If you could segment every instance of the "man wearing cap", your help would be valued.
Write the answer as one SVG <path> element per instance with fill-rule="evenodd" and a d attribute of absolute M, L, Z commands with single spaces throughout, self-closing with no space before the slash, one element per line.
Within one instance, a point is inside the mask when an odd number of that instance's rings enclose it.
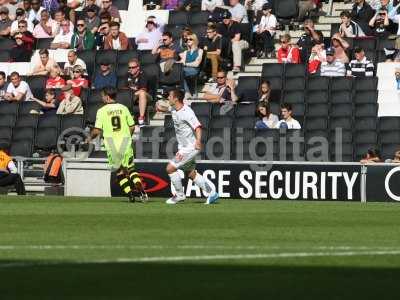
<path fill-rule="evenodd" d="M 231 17 L 233 17 L 229 11 L 225 11 L 222 16 L 223 22 L 218 24 L 217 30 L 220 35 L 224 38 L 229 38 L 231 42 L 232 47 L 233 59 L 233 66 L 234 64 L 233 71 L 235 72 L 239 72 L 242 65 L 242 50 L 246 49 L 250 46 L 246 40 L 241 39 L 241 32 L 240 27 L 238 23 L 233 21 Z"/>
<path fill-rule="evenodd" d="M 136 39 L 136 43 L 138 46 L 138 50 L 151 50 L 155 48 L 160 40 L 162 36 L 161 32 L 157 29 L 155 22 L 151 19 L 148 19 L 144 31 L 137 36 Z"/>
<path fill-rule="evenodd" d="M 99 8 L 95 5 L 94 4 L 86 7 L 85 7 L 84 11 L 86 15 L 85 20 L 86 25 L 87 29 L 91 31 L 94 35 L 97 32 L 100 25 L 100 19 L 97 14 Z"/>
<path fill-rule="evenodd" d="M 106 87 L 114 87 L 114 89 L 117 85 L 117 78 L 115 72 L 111 70 L 111 63 L 105 60 L 105 61 L 100 62 L 100 69 L 96 75 L 93 83 L 93 87 L 96 89 L 102 89 Z"/>
<path fill-rule="evenodd" d="M 0 37 L 9 37 L 9 36 L 11 32 L 11 26 L 12 22 L 9 17 L 9 11 L 7 7 L 1 7 L 0 10 Z"/>
<path fill-rule="evenodd" d="M 28 21 L 27 22 L 27 29 L 29 32 L 33 32 L 34 28 L 34 26 L 32 22 L 31 22 L 27 19 L 27 15 L 24 9 L 22 8 L 18 8 L 16 11 L 16 19 L 12 22 L 11 27 L 11 36 L 14 36 L 17 31 L 21 31 L 18 28 L 18 22 L 22 20 Z"/>
<path fill-rule="evenodd" d="M 355 47 L 354 52 L 355 59 L 350 62 L 347 66 L 347 76 L 358 77 L 372 77 L 374 73 L 374 64 L 366 58 L 364 50 L 360 47 Z"/>
<path fill-rule="evenodd" d="M 71 46 L 69 47 L 79 51 L 86 50 L 91 50 L 94 48 L 95 42 L 94 36 L 92 32 L 91 31 L 87 29 L 86 24 L 84 19 L 78 19 L 76 25 L 76 30 L 71 39 Z"/>
<path fill-rule="evenodd" d="M 71 84 L 68 84 L 61 88 L 62 93 L 63 91 L 64 98 L 61 102 L 58 108 L 56 113 L 65 115 L 66 114 L 83 114 L 83 108 L 82 103 L 80 98 L 74 95 L 73 91 L 72 86 Z"/>
<path fill-rule="evenodd" d="M 321 65 L 320 70 L 320 74 L 321 76 L 332 77 L 338 77 L 345 76 L 346 71 L 345 68 L 344 64 L 340 61 L 335 59 L 335 49 L 331 47 L 327 49 L 326 50 L 326 61 L 322 62 Z"/>

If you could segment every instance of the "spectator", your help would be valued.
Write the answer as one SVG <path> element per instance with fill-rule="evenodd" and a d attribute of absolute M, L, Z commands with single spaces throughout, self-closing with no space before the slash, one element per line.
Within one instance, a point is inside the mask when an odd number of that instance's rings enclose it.
<path fill-rule="evenodd" d="M 345 66 L 344 63 L 339 60 L 335 58 L 335 49 L 333 48 L 328 48 L 326 51 L 326 61 L 322 62 L 321 66 L 320 73 L 321 76 L 332 77 L 336 77 L 345 76 L 346 72 Z"/>
<path fill-rule="evenodd" d="M 147 103 L 151 101 L 152 98 L 149 93 L 149 80 L 141 69 L 140 64 L 138 60 L 134 58 L 128 62 L 128 73 L 126 83 L 126 88 L 131 89 L 134 94 L 134 103 L 138 103 L 139 109 L 139 119 L 138 117 L 139 127 L 144 125 Z"/>
<path fill-rule="evenodd" d="M 360 163 L 365 164 L 374 163 L 378 163 L 382 161 L 380 156 L 380 152 L 376 149 L 371 148 L 370 150 L 369 148 L 366 154 L 363 159 L 360 160 Z"/>
<path fill-rule="evenodd" d="M 13 185 L 18 195 L 26 195 L 25 187 L 20 175 L 18 173 L 17 167 L 10 156 L 6 152 L 6 148 L 3 144 L 0 147 L 0 187 L 7 187 Z"/>
<path fill-rule="evenodd" d="M 69 22 L 70 26 L 70 31 L 73 32 L 74 30 L 74 23 L 66 17 L 65 11 L 64 10 L 60 8 L 60 9 L 56 11 L 54 15 L 54 19 L 57 23 L 58 26 L 54 34 L 55 35 L 59 34 L 60 33 L 63 21 Z"/>
<path fill-rule="evenodd" d="M 245 0 L 244 7 L 249 11 L 254 11 L 254 15 L 257 16 L 258 12 L 261 11 L 264 4 L 267 4 L 273 7 L 273 1 L 271 0 Z"/>
<path fill-rule="evenodd" d="M 322 61 L 323 63 L 326 59 L 326 54 L 325 52 L 323 40 L 322 33 L 318 32 L 317 33 L 320 37 L 315 43 L 311 51 L 311 54 L 308 60 L 308 71 L 310 74 L 314 74 L 318 71 Z"/>
<path fill-rule="evenodd" d="M 354 21 L 358 24 L 366 35 L 371 35 L 371 31 L 368 25 L 370 20 L 374 17 L 374 12 L 370 5 L 364 0 L 354 0 L 354 4 L 351 12 L 351 16 Z"/>
<path fill-rule="evenodd" d="M 278 116 L 272 113 L 271 113 L 269 105 L 267 102 L 262 101 L 258 104 L 257 109 L 257 113 L 260 119 L 256 121 L 255 129 L 271 129 L 276 127 L 276 125 L 279 121 Z"/>
<path fill-rule="evenodd" d="M 215 8 L 218 7 L 223 6 L 224 4 L 222 0 L 202 0 L 201 6 L 201 10 L 205 11 L 209 11 L 210 13 L 214 12 Z"/>
<path fill-rule="evenodd" d="M 272 101 L 271 97 L 272 95 L 272 91 L 270 82 L 267 80 L 263 80 L 260 84 L 259 90 L 258 95 L 259 93 L 259 102 L 264 102 L 268 103 Z"/>
<path fill-rule="evenodd" d="M 56 32 L 58 32 L 59 28 L 59 26 L 56 21 L 50 18 L 50 14 L 46 10 L 42 10 L 41 13 L 41 19 L 40 21 L 34 28 L 33 34 L 35 38 L 51 38 L 55 36 Z"/>
<path fill-rule="evenodd" d="M 11 32 L 11 26 L 12 22 L 9 17 L 9 12 L 7 7 L 1 7 L 0 10 L 0 37 L 6 38 L 9 37 L 9 36 Z"/>
<path fill-rule="evenodd" d="M 315 1 L 311 0 L 300 0 L 299 3 L 299 12 L 298 19 L 300 22 L 304 21 L 307 16 L 310 12 L 316 8 Z"/>
<path fill-rule="evenodd" d="M 180 5 L 180 1 L 178 0 L 162 0 L 162 8 L 168 10 L 174 10 L 178 9 Z"/>
<path fill-rule="evenodd" d="M 88 6 L 85 8 L 85 12 L 86 16 L 85 21 L 87 28 L 87 29 L 91 31 L 93 35 L 97 32 L 100 25 L 100 19 L 97 14 L 98 10 L 97 11 L 98 7 L 95 5 L 90 5 L 92 6 Z"/>
<path fill-rule="evenodd" d="M 299 122 L 292 117 L 292 108 L 291 104 L 285 103 L 281 105 L 281 111 L 282 119 L 277 123 L 276 124 L 275 128 L 280 129 L 280 128 L 287 129 L 301 129 L 301 126 Z"/>
<path fill-rule="evenodd" d="M 138 50 L 151 50 L 155 48 L 160 40 L 162 35 L 160 31 L 157 29 L 156 25 L 153 20 L 147 20 L 147 22 L 144 31 L 137 36 L 135 41 L 138 46 Z"/>
<path fill-rule="evenodd" d="M 71 50 L 68 52 L 68 56 L 67 61 L 64 65 L 64 72 L 63 70 L 64 76 L 69 76 L 67 77 L 72 78 L 74 77 L 73 70 L 76 66 L 78 66 L 82 68 L 84 76 L 85 74 L 86 76 L 86 64 L 82 59 L 78 58 L 77 54 L 75 50 Z"/>
<path fill-rule="evenodd" d="M 75 18 L 76 14 L 75 13 L 75 9 L 72 9 L 68 4 L 68 0 L 58 0 L 59 2 L 59 7 L 58 11 L 62 11 L 65 18 L 65 19 L 70 20 L 72 24 L 75 24 Z M 73 30 L 73 28 L 70 29 Z"/>
<path fill-rule="evenodd" d="M 372 34 L 377 37 L 385 39 L 386 38 L 390 35 L 390 33 L 388 29 L 390 24 L 389 23 L 389 19 L 387 11 L 384 9 L 380 9 L 369 22 L 369 25 L 372 31 Z"/>
<path fill-rule="evenodd" d="M 222 37 L 217 34 L 217 30 L 216 25 L 212 23 L 208 25 L 207 30 L 207 37 L 205 41 L 204 50 L 207 54 L 207 59 L 209 59 L 211 63 L 211 75 L 214 81 L 216 80 L 218 70 L 221 59 L 221 50 L 222 46 L 221 42 L 221 38 Z"/>
<path fill-rule="evenodd" d="M 146 10 L 159 10 L 161 8 L 162 0 L 144 0 L 143 3 L 143 9 Z"/>
<path fill-rule="evenodd" d="M 5 96 L 7 89 L 7 83 L 6 76 L 5 72 L 1 71 L 0 72 L 0 101 L 4 101 L 5 100 Z"/>
<path fill-rule="evenodd" d="M 151 15 L 147 17 L 147 21 L 152 21 L 155 25 L 156 29 L 160 32 L 161 35 L 164 31 L 164 25 L 166 24 L 163 24 L 162 20 L 157 20 L 157 18 L 156 17 Z"/>
<path fill-rule="evenodd" d="M 178 53 L 176 45 L 174 44 L 172 34 L 169 32 L 164 32 L 162 35 L 162 40 L 161 44 L 152 50 L 152 54 L 154 55 L 158 55 L 160 63 L 160 67 L 162 72 L 167 73 L 171 71 L 174 63 L 175 63 L 178 57 Z"/>
<path fill-rule="evenodd" d="M 110 32 L 108 36 L 106 38 L 104 44 L 104 49 L 123 50 L 127 50 L 130 48 L 129 41 L 127 37 L 124 33 L 120 31 L 120 24 L 116 22 L 111 22 L 110 25 Z"/>
<path fill-rule="evenodd" d="M 40 59 L 37 64 L 34 65 L 32 73 L 29 75 L 48 75 L 52 67 L 57 66 L 59 65 L 53 60 L 54 59 L 49 58 L 49 53 L 47 49 L 40 49 L 39 52 Z"/>
<path fill-rule="evenodd" d="M 60 90 L 63 92 L 64 96 L 64 100 L 60 103 L 56 113 L 64 115 L 69 114 L 77 114 L 82 115 L 84 111 L 83 110 L 81 99 L 73 94 L 71 85 L 66 85 Z"/>
<path fill-rule="evenodd" d="M 21 8 L 18 8 L 16 11 L 16 19 L 12 22 L 11 27 L 11 36 L 14 36 L 17 31 L 19 31 L 18 27 L 19 23 L 19 21 L 23 21 L 21 20 L 27 21 L 27 29 L 29 32 L 33 32 L 34 28 L 33 23 L 32 23 L 27 19 L 27 15 L 25 11 Z"/>
<path fill-rule="evenodd" d="M 263 14 L 260 21 L 256 28 L 255 34 L 256 48 L 257 56 L 260 58 L 266 55 L 269 59 L 274 51 L 274 39 L 277 22 L 276 17 L 272 13 L 272 8 L 270 4 L 264 4 L 262 8 Z"/>
<path fill-rule="evenodd" d="M 394 157 L 393 159 L 388 159 L 384 161 L 387 163 L 400 163 L 400 152 L 399 150 L 395 152 Z"/>
<path fill-rule="evenodd" d="M 306 19 L 304 22 L 304 32 L 299 39 L 297 43 L 301 53 L 301 61 L 305 63 L 308 62 L 308 59 L 310 56 L 312 48 L 315 46 L 316 42 L 320 40 L 323 36 L 321 32 L 315 30 L 314 23 L 311 19 Z"/>
<path fill-rule="evenodd" d="M 41 13 L 44 9 L 41 5 L 41 1 L 39 0 L 32 0 L 31 3 L 31 8 L 29 11 L 28 20 L 36 26 L 36 25 L 40 23 L 41 17 Z"/>
<path fill-rule="evenodd" d="M 400 25 L 399 27 L 400 19 L 400 14 L 398 12 L 400 7 L 400 3 L 399 2 L 389 13 L 389 18 L 392 22 L 397 24 L 397 36 L 400 36 Z M 398 44 L 398 42 L 395 43 Z M 398 48 L 400 48 L 399 46 Z"/>
<path fill-rule="evenodd" d="M 33 95 L 29 86 L 26 82 L 21 80 L 19 73 L 13 71 L 10 75 L 11 82 L 12 83 L 8 84 L 7 90 L 5 96 L 5 100 L 10 101 L 16 101 L 18 102 L 23 101 L 28 101 L 32 100 L 33 96 Z"/>
<path fill-rule="evenodd" d="M 89 84 L 87 79 L 83 77 L 84 73 L 84 69 L 81 66 L 77 65 L 73 67 L 73 75 L 72 79 L 68 80 L 67 83 L 71 85 L 73 90 L 73 94 L 76 96 L 80 96 L 81 94 L 82 88 L 87 89 Z"/>
<path fill-rule="evenodd" d="M 217 83 L 210 84 L 203 89 L 204 95 L 204 99 L 209 102 L 212 103 L 237 102 L 237 96 L 235 92 L 235 84 L 233 80 L 227 80 L 225 71 L 219 71 L 217 74 Z"/>
<path fill-rule="evenodd" d="M 57 66 L 53 66 L 50 70 L 49 77 L 46 82 L 46 89 L 59 89 L 65 86 L 65 81 L 61 76 L 61 71 L 59 67 Z"/>
<path fill-rule="evenodd" d="M 83 13 L 86 14 L 87 14 L 89 9 L 94 9 L 95 15 L 98 16 L 99 16 L 100 12 L 100 8 L 97 4 L 97 1 L 95 0 L 86 0 L 85 3 L 85 7 L 83 9 Z"/>
<path fill-rule="evenodd" d="M 103 50 L 106 37 L 109 35 L 110 31 L 110 27 L 108 22 L 104 22 L 106 23 L 101 23 L 101 24 L 98 31 L 95 36 L 95 38 L 96 48 L 99 50 Z"/>
<path fill-rule="evenodd" d="M 181 53 L 187 50 L 188 48 L 187 42 L 188 38 L 188 36 L 193 34 L 192 30 L 188 27 L 184 27 L 181 33 L 181 36 L 178 42 L 178 53 Z"/>
<path fill-rule="evenodd" d="M 360 77 L 372 77 L 374 73 L 374 66 L 372 62 L 368 60 L 363 49 L 357 46 L 354 50 L 355 59 L 351 61 L 347 67 L 347 76 Z"/>
<path fill-rule="evenodd" d="M 342 22 L 339 28 L 339 32 L 341 37 L 347 37 L 351 38 L 356 37 L 364 37 L 365 35 L 364 31 L 361 28 L 357 23 L 352 20 L 351 19 L 351 15 L 349 11 L 345 10 L 340 13 L 340 18 Z"/>
<path fill-rule="evenodd" d="M 31 9 L 31 0 L 23 0 L 19 2 L 18 7 L 23 8 L 29 15 L 29 13 Z"/>
<path fill-rule="evenodd" d="M 31 32 L 27 30 L 27 27 L 28 25 L 26 20 L 20 20 L 18 24 L 18 32 L 22 34 L 22 38 L 28 49 L 31 50 L 34 48 L 35 40 L 35 38 Z"/>
<path fill-rule="evenodd" d="M 44 0 L 42 3 L 44 10 L 50 13 L 50 14 L 54 14 L 59 8 L 59 1 L 57 0 Z"/>
<path fill-rule="evenodd" d="M 241 33 L 239 24 L 238 24 L 231 19 L 231 13 L 227 11 L 222 14 L 223 22 L 217 25 L 219 25 L 218 29 L 218 33 L 225 38 L 229 38 L 231 42 L 232 51 L 233 55 L 233 72 L 239 72 L 242 65 L 242 50 L 246 49 L 250 46 L 246 40 L 241 39 Z"/>
<path fill-rule="evenodd" d="M 102 0 L 102 8 L 100 12 L 100 13 L 107 12 L 109 13 L 112 19 L 112 21 L 120 23 L 121 21 L 120 13 L 119 12 L 118 8 L 113 5 L 111 0 Z"/>
<path fill-rule="evenodd" d="M 231 12 L 232 20 L 238 23 L 246 23 L 250 22 L 248 20 L 247 12 L 245 8 L 239 1 L 240 0 L 230 0 L 229 2 L 231 7 L 229 10 L 230 14 Z"/>
<path fill-rule="evenodd" d="M 102 61 L 100 64 L 100 69 L 98 73 L 96 75 L 93 83 L 93 87 L 96 89 L 101 89 L 105 87 L 116 87 L 117 85 L 117 78 L 115 72 L 111 70 L 111 64 L 107 61 Z"/>
<path fill-rule="evenodd" d="M 203 55 L 203 50 L 198 47 L 199 42 L 197 36 L 194 34 L 188 36 L 187 42 L 188 44 L 188 49 L 180 54 L 180 61 L 183 65 L 184 79 L 184 88 L 186 93 L 188 93 L 187 96 L 191 97 L 192 95 L 191 91 L 188 84 L 188 78 L 195 77 L 199 74 L 200 70 L 200 66 L 202 61 Z"/>
<path fill-rule="evenodd" d="M 347 55 L 346 51 L 349 47 L 349 46 L 348 42 L 341 37 L 339 33 L 337 33 L 332 36 L 331 45 L 335 50 L 335 59 L 345 64 L 349 62 L 349 59 Z"/>
<path fill-rule="evenodd" d="M 41 110 L 39 111 L 34 111 L 30 113 L 36 113 L 43 114 L 47 115 L 56 114 L 58 108 L 60 103 L 59 102 L 56 98 L 56 93 L 54 89 L 47 89 L 45 93 L 45 99 L 44 101 L 34 98 L 32 99 L 35 101 L 41 106 Z"/>
<path fill-rule="evenodd" d="M 7 0 L 0 0 L 0 8 L 5 7 L 8 9 L 9 13 L 9 17 L 11 20 L 15 20 L 16 18 L 16 8 L 17 10 L 14 0 L 12 4 L 11 1 Z"/>
<path fill-rule="evenodd" d="M 86 50 L 91 50 L 94 48 L 95 44 L 95 39 L 93 34 L 88 28 L 87 30 L 86 24 L 84 19 L 78 19 L 77 23 L 76 24 L 76 30 L 74 34 L 72 35 L 70 48 L 71 48 L 75 49 L 79 51 Z"/>
<path fill-rule="evenodd" d="M 73 33 L 70 28 L 70 22 L 71 21 L 65 20 L 61 22 L 61 29 L 60 33 L 57 34 L 51 44 L 51 49 L 69 49 L 71 45 L 71 41 Z"/>
<path fill-rule="evenodd" d="M 182 0 L 182 4 L 179 9 L 190 12 L 199 11 L 201 10 L 201 0 Z"/>
<path fill-rule="evenodd" d="M 296 47 L 291 44 L 291 37 L 289 34 L 285 34 L 281 36 L 280 36 L 279 40 L 281 45 L 281 47 L 279 48 L 277 53 L 278 63 L 296 63 L 296 64 L 300 63 L 300 53 L 299 48 Z"/>
<path fill-rule="evenodd" d="M 383 9 L 387 11 L 389 15 L 393 12 L 395 7 L 393 1 L 394 0 L 379 0 L 381 1 L 377 1 L 376 5 L 374 7 L 371 2 L 369 2 L 370 6 L 374 9 L 372 10 L 378 11 Z M 398 1 L 397 2 L 398 4 Z"/>
<path fill-rule="evenodd" d="M 31 45 L 24 41 L 24 35 L 21 33 L 17 33 L 14 37 L 16 44 L 12 49 L 10 52 L 10 58 L 11 62 L 29 62 L 31 61 L 32 51 L 32 45 Z"/>

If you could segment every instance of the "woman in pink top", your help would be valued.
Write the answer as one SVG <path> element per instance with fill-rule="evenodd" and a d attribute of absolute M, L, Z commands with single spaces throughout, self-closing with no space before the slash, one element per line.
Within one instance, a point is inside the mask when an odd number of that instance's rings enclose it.
<path fill-rule="evenodd" d="M 346 53 L 346 51 L 349 47 L 349 46 L 348 42 L 343 39 L 340 35 L 341 34 L 337 33 L 333 35 L 331 41 L 331 45 L 335 50 L 335 59 L 345 64 L 348 63 L 349 63 L 349 59 Z"/>
<path fill-rule="evenodd" d="M 57 32 L 56 32 L 58 27 L 57 22 L 51 19 L 48 11 L 44 10 L 41 13 L 41 19 L 40 23 L 37 24 L 34 29 L 33 32 L 34 37 L 38 39 L 43 38 L 50 38 L 55 36 Z"/>

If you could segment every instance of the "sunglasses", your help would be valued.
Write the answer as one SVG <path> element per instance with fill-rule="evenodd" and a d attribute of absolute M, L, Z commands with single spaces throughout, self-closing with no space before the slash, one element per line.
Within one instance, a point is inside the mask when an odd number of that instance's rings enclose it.
<path fill-rule="evenodd" d="M 163 42 L 169 41 L 166 39 L 162 39 Z"/>
<path fill-rule="evenodd" d="M 4 12 L 0 12 L 0 15 L 8 15 L 8 13 Z"/>
<path fill-rule="evenodd" d="M 287 41 L 280 41 L 281 44 L 287 44 L 289 42 Z"/>
<path fill-rule="evenodd" d="M 77 27 L 84 27 L 86 25 L 84 24 L 77 24 Z"/>
<path fill-rule="evenodd" d="M 135 69 L 139 67 L 140 66 L 129 66 L 128 69 Z"/>
<path fill-rule="evenodd" d="M 215 77 L 218 79 L 224 79 L 226 77 L 222 76 L 220 77 Z"/>
<path fill-rule="evenodd" d="M 191 38 L 186 39 L 189 41 L 193 41 L 193 39 Z"/>
<path fill-rule="evenodd" d="M 74 73 L 81 73 L 81 71 L 76 70 L 74 71 L 72 72 Z"/>

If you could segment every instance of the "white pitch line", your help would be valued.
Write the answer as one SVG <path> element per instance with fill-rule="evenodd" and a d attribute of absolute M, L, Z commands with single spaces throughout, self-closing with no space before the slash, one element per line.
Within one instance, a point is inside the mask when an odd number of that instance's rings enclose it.
<path fill-rule="evenodd" d="M 45 266 L 52 265 L 64 265 L 68 264 L 71 265 L 92 264 L 129 263 L 170 262 L 199 261 L 237 260 L 271 259 L 288 258 L 322 257 L 341 257 L 366 256 L 400 255 L 400 250 L 393 250 L 391 251 L 353 251 L 331 252 L 298 252 L 278 253 L 244 254 L 209 255 L 181 256 L 159 256 L 149 257 L 127 258 L 119 258 L 111 260 L 75 261 L 48 261 L 26 262 L 13 262 L 0 264 L 0 269 L 23 267 Z"/>

